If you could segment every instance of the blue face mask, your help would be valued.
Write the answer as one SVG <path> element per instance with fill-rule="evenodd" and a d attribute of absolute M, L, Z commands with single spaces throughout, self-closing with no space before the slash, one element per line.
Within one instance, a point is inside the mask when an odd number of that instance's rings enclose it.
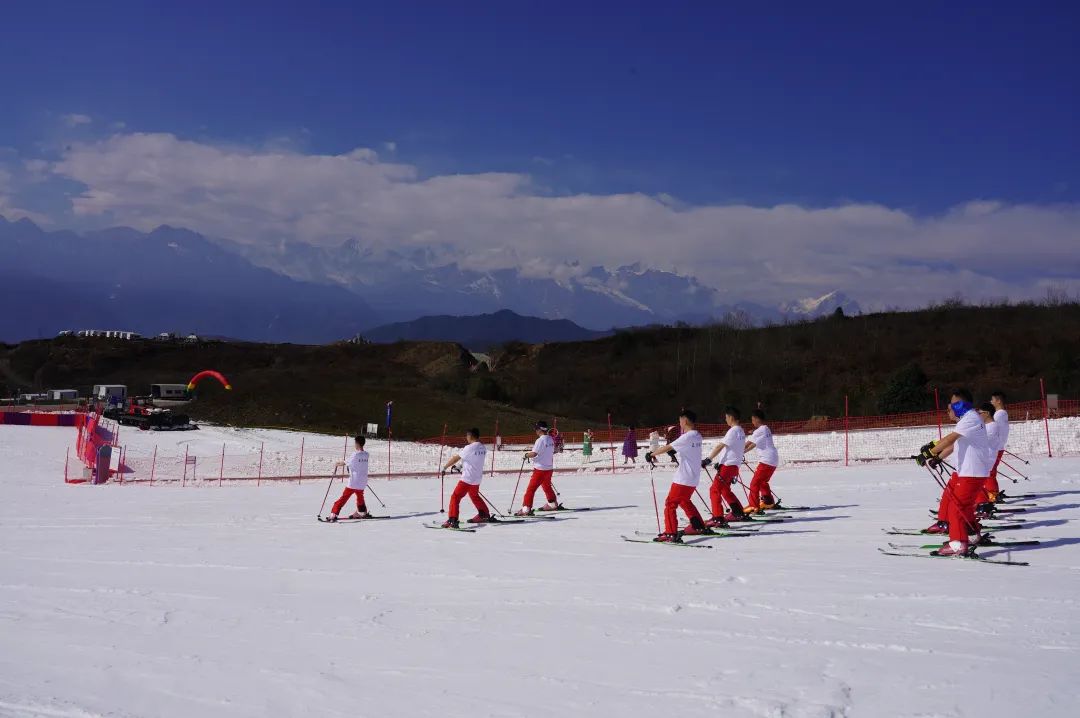
<path fill-rule="evenodd" d="M 957 418 L 961 417 L 973 408 L 971 403 L 962 400 L 950 403 L 950 407 Z"/>

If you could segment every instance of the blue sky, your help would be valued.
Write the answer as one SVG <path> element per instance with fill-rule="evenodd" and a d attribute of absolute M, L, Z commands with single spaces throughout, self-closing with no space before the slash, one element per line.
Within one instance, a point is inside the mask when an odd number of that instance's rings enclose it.
<path fill-rule="evenodd" d="M 57 160 L 72 143 L 102 141 L 111 134 L 160 133 L 210 146 L 283 147 L 306 156 L 337 156 L 359 147 L 376 149 L 382 161 L 406 165 L 418 178 L 505 172 L 530 178 L 530 194 L 610 196 L 636 192 L 694 206 L 831 208 L 864 203 L 903 212 L 916 220 L 940 217 L 969 202 L 1072 207 L 1080 198 L 1080 50 L 1080 11 L 1075 3 L 570 3 L 554 2 L 458 3 L 18 2 L 6 4 L 0 34 L 0 66 L 5 68 L 0 128 L 0 159 L 9 163 L 7 213 L 16 207 L 64 224 L 85 224 L 93 213 L 57 211 L 61 187 L 88 185 L 88 173 L 54 172 L 53 182 L 30 183 L 14 163 Z M 111 206 L 97 219 L 132 223 L 164 213 Z"/>

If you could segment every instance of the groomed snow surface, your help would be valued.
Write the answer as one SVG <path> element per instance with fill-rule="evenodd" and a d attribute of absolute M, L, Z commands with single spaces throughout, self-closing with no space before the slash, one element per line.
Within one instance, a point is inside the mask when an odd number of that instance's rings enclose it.
<path fill-rule="evenodd" d="M 999 534 L 1002 539 L 1042 539 L 1042 545 L 1014 550 L 982 549 L 982 554 L 1032 562 L 1028 568 L 884 556 L 877 551 L 889 541 L 919 545 L 923 537 L 886 536 L 883 527 L 924 527 L 938 495 L 926 472 L 913 465 L 795 468 L 779 471 L 773 484 L 786 503 L 820 506 L 750 537 L 713 539 L 708 550 L 622 542 L 619 534 L 656 530 L 649 479 L 664 498 L 671 471 L 559 476 L 556 482 L 566 505 L 598 509 L 525 525 L 483 527 L 474 534 L 424 529 L 422 523 L 439 519 L 437 478 L 372 482 L 394 520 L 332 525 L 315 522 L 326 482 L 176 486 L 64 485 L 63 452 L 74 437 L 71 429 L 1 426 L 0 445 L 0 716 L 120 717 L 285 716 L 772 716 L 1049 717 L 1078 715 L 1080 662 L 1080 459 L 1032 459 L 1028 481 L 1005 489 L 1042 492 L 1025 515 L 1028 529 Z M 504 511 L 509 505 L 515 477 L 495 476 L 481 488 Z M 275 433 L 249 431 L 251 442 L 274 440 Z"/>

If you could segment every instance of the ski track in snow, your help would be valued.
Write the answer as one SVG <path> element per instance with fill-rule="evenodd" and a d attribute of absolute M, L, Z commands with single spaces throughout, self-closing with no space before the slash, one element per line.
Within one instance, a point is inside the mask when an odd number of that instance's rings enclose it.
<path fill-rule="evenodd" d="M 1025 568 L 881 556 L 876 549 L 892 540 L 917 545 L 931 538 L 887 536 L 882 528 L 923 526 L 937 495 L 926 473 L 907 465 L 784 469 L 773 484 L 789 503 L 827 507 L 797 514 L 744 540 L 715 539 L 709 552 L 622 542 L 618 535 L 656 527 L 649 478 L 665 493 L 671 472 L 561 476 L 557 483 L 567 505 L 630 506 L 466 533 L 422 530 L 421 523 L 438 519 L 438 479 L 374 481 L 388 515 L 419 514 L 393 521 L 328 525 L 313 521 L 327 484 L 229 485 L 218 487 L 64 486 L 63 451 L 73 438 L 71 429 L 3 426 L 0 440 L 0 717 L 57 718 L 235 716 L 641 716 L 701 714 L 762 718 L 1074 716 L 1080 703 L 1080 532 L 1080 459 L 1032 460 L 1030 483 L 1006 484 L 1006 490 L 1063 492 L 1031 500 L 1030 527 L 1008 538 L 1040 538 L 1044 545 L 981 551 L 1032 562 Z M 221 430 L 239 451 L 296 440 L 287 432 Z M 484 492 L 504 509 L 516 476 L 485 478 Z M 399 443 L 403 462 L 427 460 L 431 448 Z"/>

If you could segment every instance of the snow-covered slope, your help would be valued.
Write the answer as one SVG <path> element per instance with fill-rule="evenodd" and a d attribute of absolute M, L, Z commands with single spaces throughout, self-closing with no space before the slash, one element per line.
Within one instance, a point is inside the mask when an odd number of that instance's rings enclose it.
<path fill-rule="evenodd" d="M 1074 715 L 1078 699 L 1080 554 L 1073 527 L 1080 493 L 1080 459 L 1033 460 L 1026 489 L 1046 492 L 1025 517 L 1030 528 L 1008 538 L 1042 538 L 1043 545 L 1006 553 L 1032 563 L 1028 568 L 887 557 L 876 551 L 890 539 L 920 544 L 920 537 L 887 537 L 884 526 L 923 526 L 936 492 L 924 473 L 912 466 L 830 467 L 780 471 L 774 485 L 788 503 L 821 506 L 750 538 L 714 540 L 707 550 L 624 543 L 621 533 L 656 530 L 649 479 L 666 491 L 669 472 L 564 477 L 556 481 L 565 503 L 603 509 L 530 525 L 485 527 L 473 535 L 423 529 L 420 523 L 438 518 L 438 480 L 379 481 L 373 484 L 397 520 L 330 526 L 313 520 L 327 487 L 321 483 L 211 487 L 73 486 L 60 483 L 70 430 L 1 426 L 0 442 L 0 716 L 118 717 L 303 716 L 688 716 L 821 718 L 826 716 L 1061 717 Z M 485 479 L 483 491 L 503 509 L 510 502 L 514 476 Z M 251 443 L 278 436 L 251 431 Z"/>

